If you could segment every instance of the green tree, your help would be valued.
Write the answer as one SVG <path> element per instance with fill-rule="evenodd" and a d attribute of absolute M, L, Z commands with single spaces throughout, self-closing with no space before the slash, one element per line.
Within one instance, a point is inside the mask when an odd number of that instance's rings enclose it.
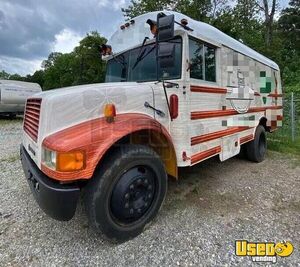
<path fill-rule="evenodd" d="M 188 15 L 194 19 L 201 20 L 205 21 L 209 19 L 209 16 L 212 9 L 212 5 L 210 0 L 159 0 L 161 1 L 156 0 L 152 1 L 144 0 L 136 1 L 138 0 L 131 0 L 131 1 L 128 7 L 122 9 L 124 16 L 128 19 L 144 14 L 144 13 L 161 10 L 171 10 L 180 12 Z M 218 1 L 222 0 L 215 0 Z"/>
<path fill-rule="evenodd" d="M 212 9 L 212 5 L 210 0 L 195 0 L 197 1 L 189 0 L 183 0 L 178 2 L 176 6 L 176 11 L 180 12 L 181 13 L 189 15 L 192 18 L 196 20 L 203 21 L 209 21 Z"/>
<path fill-rule="evenodd" d="M 128 19 L 141 15 L 145 13 L 160 10 L 169 9 L 173 10 L 177 3 L 177 1 L 175 0 L 155 0 L 151 1 L 143 0 L 131 0 L 129 6 L 126 8 L 122 8 L 122 11 L 125 17 Z"/>
<path fill-rule="evenodd" d="M 85 38 L 81 40 L 79 46 L 74 48 L 74 57 L 75 55 L 74 64 L 74 71 L 75 77 L 74 84 L 85 84 L 90 83 L 103 82 L 105 77 L 105 63 L 101 59 L 99 49 L 99 47 L 107 42 L 106 38 L 101 37 L 99 33 L 94 31 L 89 33 Z"/>
<path fill-rule="evenodd" d="M 300 91 L 300 27 L 300 0 L 292 0 L 287 8 L 283 10 L 279 19 L 278 20 L 278 28 L 280 37 L 283 41 L 283 46 L 280 53 L 281 57 L 280 59 L 282 67 L 282 73 L 285 85 L 287 86 L 287 90 L 294 91 Z"/>
<path fill-rule="evenodd" d="M 51 52 L 48 57 L 47 59 L 42 62 L 42 68 L 46 70 L 54 65 L 56 61 L 62 54 L 63 53 L 55 52 Z"/>
<path fill-rule="evenodd" d="M 37 83 L 43 88 L 44 82 L 44 74 L 45 74 L 43 70 L 37 70 L 39 71 L 34 71 L 36 72 L 32 75 L 27 75 L 26 77 L 26 81 L 30 82 Z"/>
<path fill-rule="evenodd" d="M 261 51 L 264 45 L 263 32 L 262 20 L 261 22 L 259 14 L 259 9 L 257 5 L 256 0 L 238 0 L 236 6 L 233 8 L 231 25 L 233 25 L 232 29 L 233 33 L 233 37 L 242 42 L 246 45 L 252 47 L 254 50 Z"/>
<path fill-rule="evenodd" d="M 44 69 L 44 74 L 42 78 L 44 80 L 43 87 L 46 90 L 75 85 L 103 82 L 105 77 L 105 64 L 100 57 L 99 46 L 106 43 L 106 39 L 100 36 L 98 32 L 94 31 L 87 34 L 86 37 L 81 40 L 78 46 L 74 48 L 73 52 L 64 54 L 54 52 L 50 54 L 47 60 L 43 61 L 42 65 Z"/>
<path fill-rule="evenodd" d="M 26 81 L 26 77 L 22 77 L 21 75 L 17 74 L 13 74 L 9 76 L 9 80 L 24 81 Z"/>
<path fill-rule="evenodd" d="M 72 85 L 74 78 L 72 78 L 72 60 L 74 56 L 72 53 L 68 53 L 70 54 L 60 54 L 60 55 L 56 57 L 51 66 L 49 66 L 45 69 L 44 80 L 44 84 L 43 86 L 45 90 L 49 90 L 50 89 L 63 87 Z"/>
<path fill-rule="evenodd" d="M 9 79 L 9 75 L 10 77 L 9 73 L 8 73 L 3 70 L 0 72 L 0 79 L 6 80 Z"/>

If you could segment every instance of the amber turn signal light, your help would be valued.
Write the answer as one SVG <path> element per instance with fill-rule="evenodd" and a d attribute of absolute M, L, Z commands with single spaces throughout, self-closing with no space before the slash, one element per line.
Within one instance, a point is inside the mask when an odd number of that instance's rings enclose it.
<path fill-rule="evenodd" d="M 113 122 L 114 120 L 115 115 L 116 117 L 116 109 L 114 104 L 106 104 L 104 107 L 104 117 L 106 118 L 107 122 Z"/>
<path fill-rule="evenodd" d="M 85 168 L 85 163 L 86 159 L 85 154 L 83 151 L 77 151 L 73 152 L 61 152 L 57 154 L 56 170 L 61 172 L 76 171 L 81 170 Z"/>
<path fill-rule="evenodd" d="M 157 22 L 150 19 L 149 18 L 146 22 L 150 27 L 151 34 L 152 33 L 155 37 L 157 34 Z"/>
<path fill-rule="evenodd" d="M 185 26 L 188 25 L 188 20 L 184 18 L 181 20 L 181 24 Z"/>
<path fill-rule="evenodd" d="M 112 53 L 112 47 L 110 45 L 102 44 L 100 47 L 100 53 L 102 56 L 111 55 Z"/>

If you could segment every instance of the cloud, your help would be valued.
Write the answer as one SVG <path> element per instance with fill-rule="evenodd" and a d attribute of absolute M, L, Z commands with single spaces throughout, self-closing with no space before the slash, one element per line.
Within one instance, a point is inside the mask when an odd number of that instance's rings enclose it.
<path fill-rule="evenodd" d="M 12 57 L 1 56 L 0 59 L 0 70 L 4 70 L 7 72 L 12 74 L 17 73 L 21 75 L 25 76 L 28 74 L 32 74 L 41 67 L 42 58 L 34 60 L 29 60 Z"/>
<path fill-rule="evenodd" d="M 79 45 L 79 41 L 84 37 L 79 34 L 69 29 L 63 29 L 60 33 L 55 35 L 55 39 L 53 51 L 57 52 L 68 53 L 72 51 L 73 51 L 74 47 Z"/>
<path fill-rule="evenodd" d="M 0 68 L 10 72 L 18 72 L 24 74 L 32 72 L 35 65 L 38 68 L 42 60 L 47 58 L 51 51 L 58 50 L 62 52 L 71 51 L 73 46 L 77 44 L 80 37 L 85 36 L 87 32 L 95 30 L 107 38 L 124 22 L 124 18 L 120 9 L 129 5 L 130 0 L 0 0 Z M 288 0 L 280 0 L 282 7 L 286 5 Z"/>
<path fill-rule="evenodd" d="M 20 72 L 21 66 L 18 62 L 27 62 L 21 71 L 23 73 L 32 71 L 32 66 L 36 66 L 36 62 L 45 59 L 54 50 L 65 52 L 71 51 L 81 38 L 91 31 L 96 30 L 102 35 L 108 38 L 124 20 L 120 7 L 126 6 L 130 0 L 42 0 L 44 1 L 36 0 L 0 0 L 0 60 L 1 64 L 0 67 L 7 71 Z M 12 63 L 7 59 L 12 58 Z"/>

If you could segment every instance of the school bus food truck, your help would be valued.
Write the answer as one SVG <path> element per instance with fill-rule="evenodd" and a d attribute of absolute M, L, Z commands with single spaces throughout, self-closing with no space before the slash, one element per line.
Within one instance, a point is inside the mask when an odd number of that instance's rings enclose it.
<path fill-rule="evenodd" d="M 250 161 L 263 162 L 266 150 L 266 132 L 272 132 L 282 124 L 282 94 L 279 68 L 277 64 L 211 26 L 175 12 L 164 11 L 144 14 L 122 25 L 112 36 L 108 43 L 101 47 L 101 54 L 107 62 L 106 83 L 83 85 L 40 93 L 27 100 L 21 155 L 23 167 L 33 195 L 45 213 L 58 220 L 70 220 L 74 215 L 80 194 L 84 194 L 84 200 L 89 221 L 95 230 L 114 240 L 127 240 L 141 233 L 157 214 L 166 195 L 168 176 L 178 179 L 178 167 L 192 166 L 216 155 L 223 161 L 237 155 L 243 150 Z"/>

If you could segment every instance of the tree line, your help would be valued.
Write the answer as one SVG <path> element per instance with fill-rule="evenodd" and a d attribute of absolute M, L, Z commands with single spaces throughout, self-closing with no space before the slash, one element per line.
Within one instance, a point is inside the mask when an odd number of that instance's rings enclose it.
<path fill-rule="evenodd" d="M 38 83 L 45 90 L 75 85 L 103 82 L 105 77 L 105 63 L 101 59 L 99 49 L 99 47 L 107 41 L 104 37 L 101 37 L 99 33 L 95 31 L 89 33 L 79 42 L 79 46 L 75 47 L 71 53 L 67 53 L 51 52 L 46 60 L 44 60 L 41 65 L 42 69 L 35 72 L 31 75 L 22 76 L 18 74 L 10 75 L 4 71 L 0 72 L 0 79 L 6 79 L 15 80 Z"/>
<path fill-rule="evenodd" d="M 237 0 L 235 4 L 227 0 L 132 0 L 127 8 L 122 9 L 124 16 L 128 20 L 136 16 L 149 12 L 157 10 L 172 10 L 177 11 L 197 20 L 209 23 L 220 30 L 273 60 L 279 64 L 283 80 L 283 84 L 286 92 L 291 91 L 300 91 L 300 0 L 291 0 L 285 9 L 279 10 L 280 8 L 278 0 Z M 105 63 L 101 61 L 98 46 L 108 41 L 95 31 L 86 35 L 74 49 L 71 53 L 63 53 L 52 52 L 42 64 L 42 69 L 37 71 L 32 75 L 28 75 L 24 77 L 17 74 L 10 75 L 4 71 L 0 72 L 0 78 L 5 79 L 9 79 L 20 80 L 39 83 L 44 90 L 74 85 L 103 82 L 105 78 Z"/>

